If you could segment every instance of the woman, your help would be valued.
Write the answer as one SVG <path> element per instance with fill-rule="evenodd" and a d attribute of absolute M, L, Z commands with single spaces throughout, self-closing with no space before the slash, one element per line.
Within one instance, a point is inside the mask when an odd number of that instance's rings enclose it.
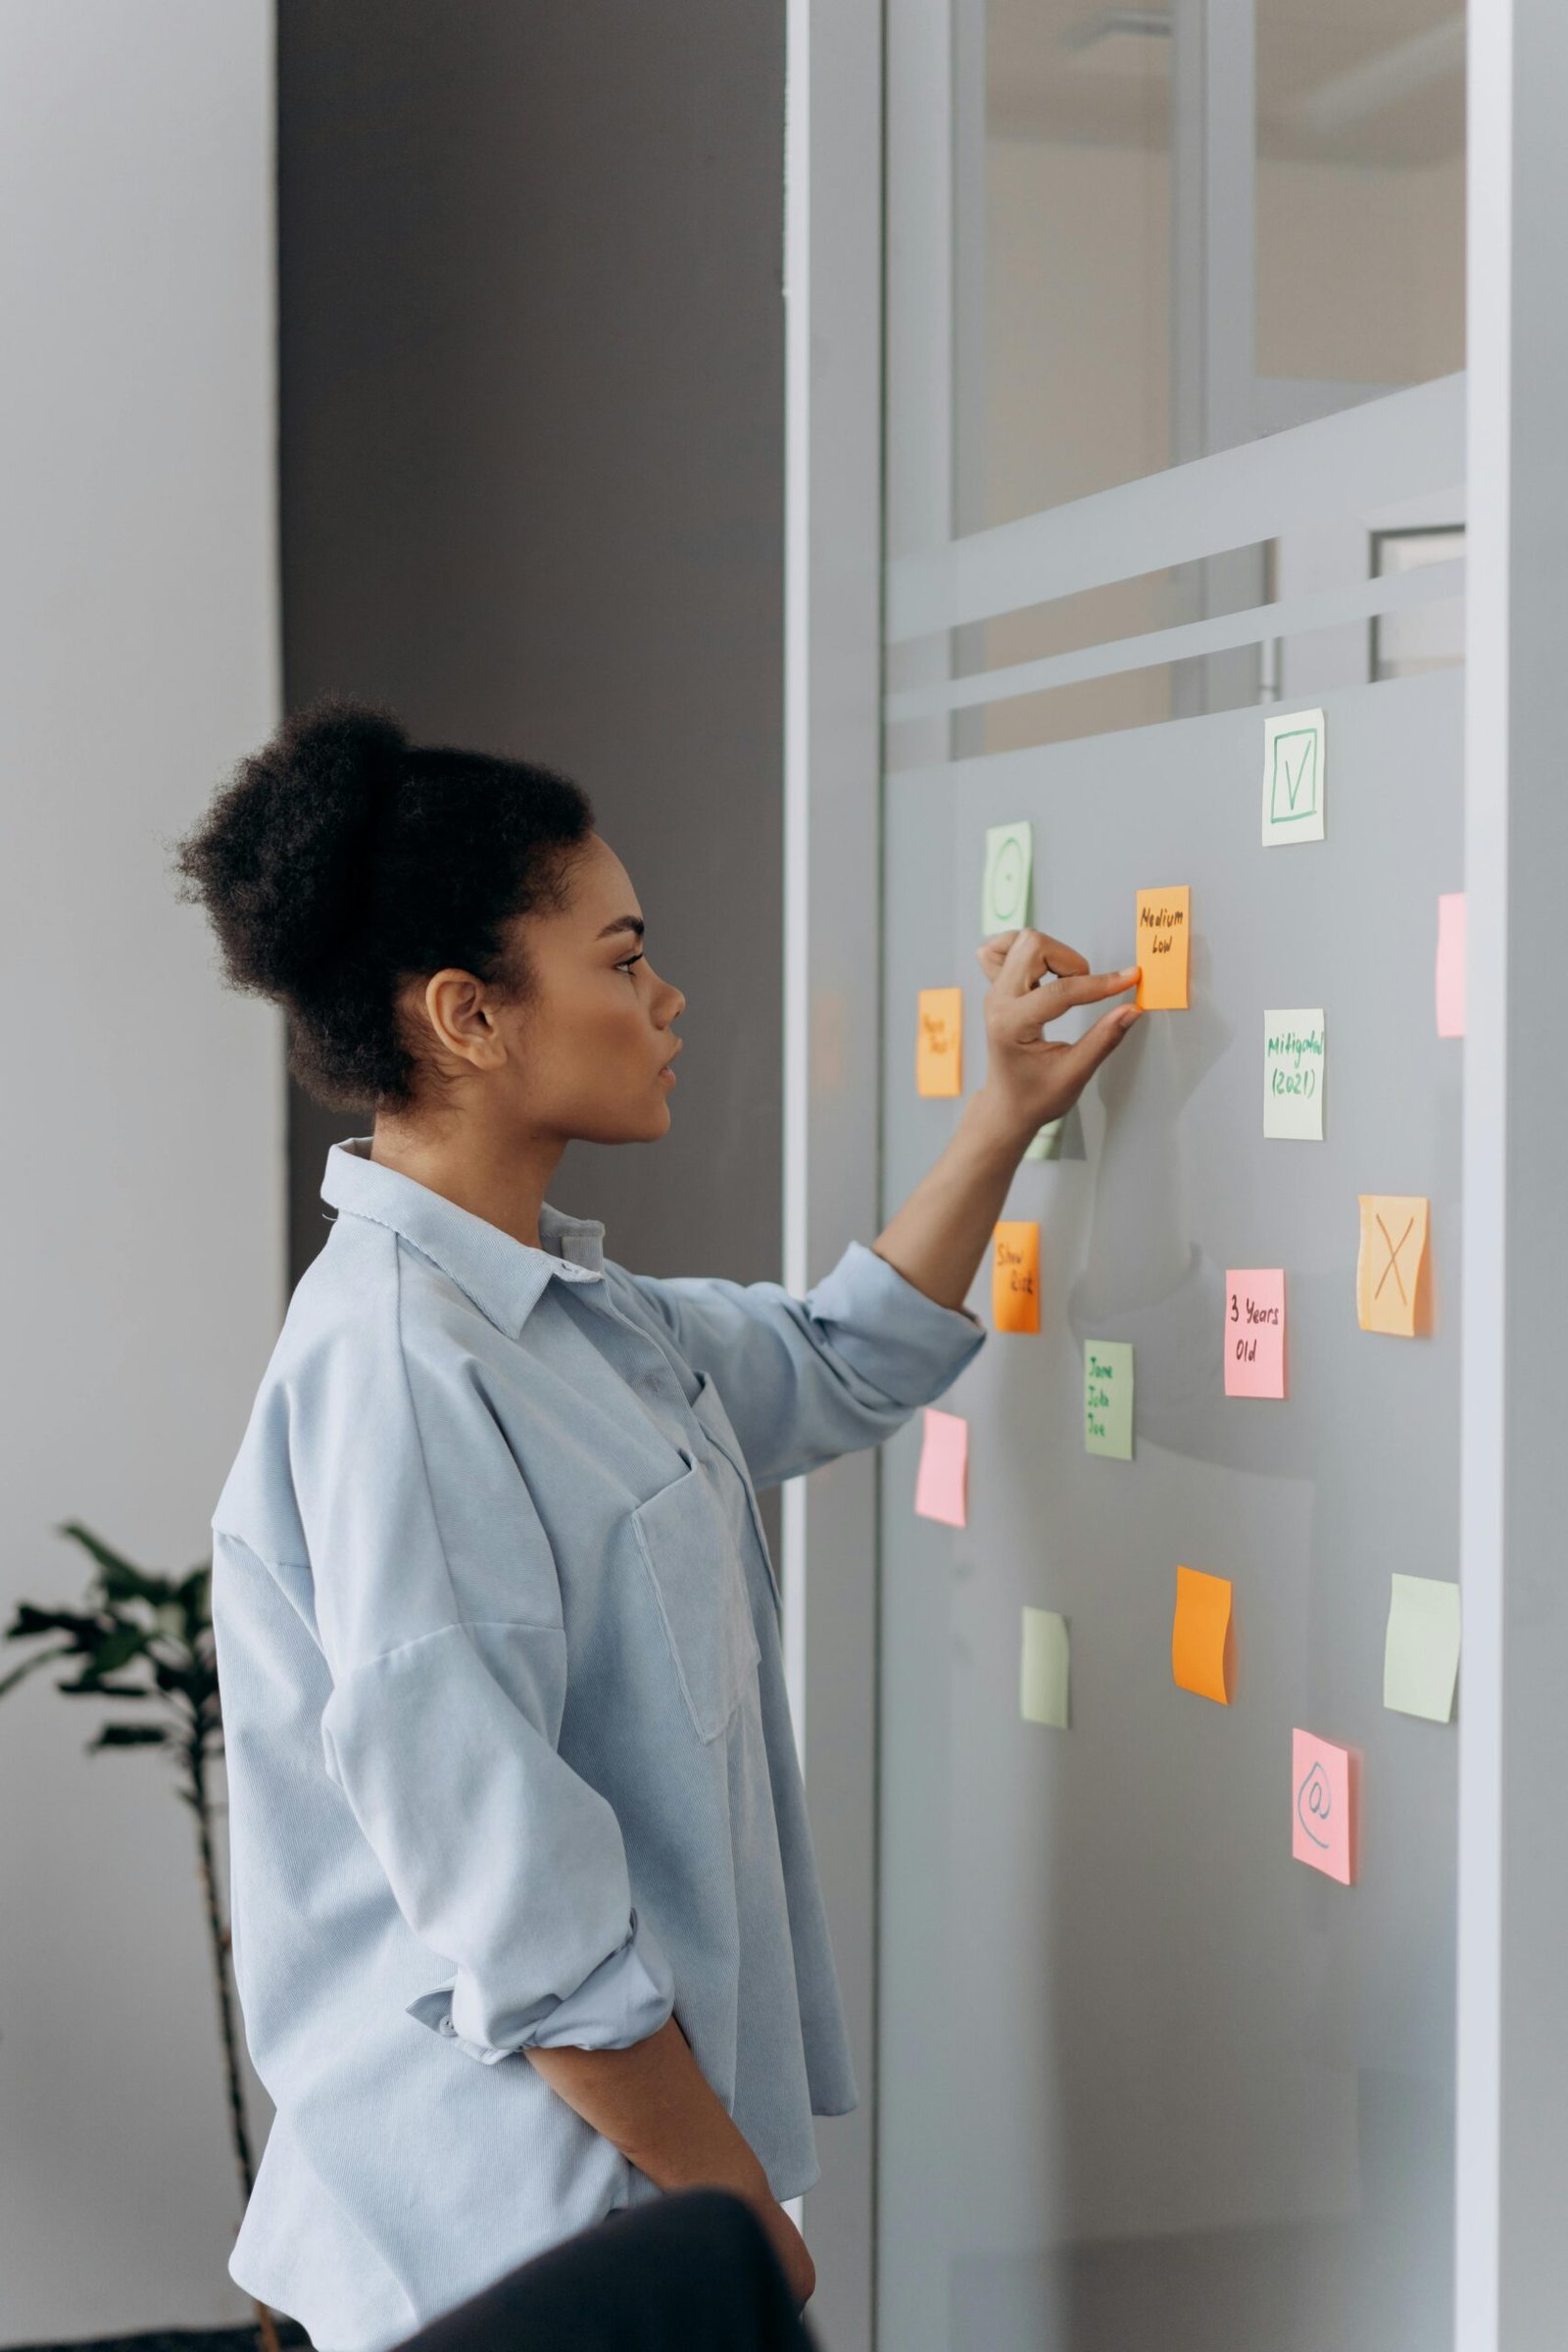
<path fill-rule="evenodd" d="M 782 2206 L 817 2178 L 811 2119 L 857 2103 L 782 1681 L 776 1594 L 754 1492 L 883 1438 L 949 1387 L 984 1337 L 962 1303 L 1029 1137 L 1067 1107 L 1136 1014 L 1118 1005 L 1070 1048 L 1042 1039 L 1042 1020 L 1129 988 L 1032 930 L 986 943 L 988 1070 L 945 1152 L 871 1249 L 857 1243 L 804 1300 L 769 1283 L 638 1278 L 602 1255 L 602 1230 L 545 1199 L 566 1143 L 654 1141 L 669 1127 L 683 996 L 652 968 L 633 887 L 573 783 L 521 761 L 414 745 L 388 713 L 334 698 L 293 715 L 238 769 L 177 853 L 183 892 L 205 902 L 232 982 L 287 1006 L 294 1075 L 328 1104 L 374 1103 L 374 1132 L 331 1147 L 321 1189 L 337 1219 L 296 1291 L 214 1517 L 213 1607 L 227 1752 L 234 1965 L 252 2058 L 277 2112 L 230 2268 L 238 2284 L 302 2321 L 320 2352 L 378 2352 L 529 2257 L 617 2208 L 694 2183 L 737 2189 L 761 2217 L 802 2303 L 814 2284 L 809 2256 Z"/>

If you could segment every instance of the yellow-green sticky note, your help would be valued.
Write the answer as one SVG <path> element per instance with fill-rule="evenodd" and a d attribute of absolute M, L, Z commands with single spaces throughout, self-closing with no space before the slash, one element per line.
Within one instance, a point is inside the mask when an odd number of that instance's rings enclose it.
<path fill-rule="evenodd" d="M 1055 1728 L 1068 1729 L 1069 1642 L 1066 1621 L 1059 1613 L 1024 1605 L 1022 1612 L 1020 1709 L 1024 1719 Z"/>
<path fill-rule="evenodd" d="M 1032 822 L 1024 820 L 987 828 L 982 896 L 982 931 L 985 936 L 1028 926 L 1030 916 L 1032 874 Z"/>
<path fill-rule="evenodd" d="M 1384 1707 L 1445 1724 L 1451 1720 L 1460 1650 L 1460 1591 L 1458 1585 L 1395 1573 L 1392 1578 L 1391 1605 L 1386 1637 Z"/>
<path fill-rule="evenodd" d="M 1127 1460 L 1133 1457 L 1134 1428 L 1134 1351 L 1132 1344 L 1090 1340 L 1085 1342 L 1084 1359 L 1085 1446 L 1088 1452 Z"/>
<path fill-rule="evenodd" d="M 1061 1157 L 1067 1120 L 1065 1114 L 1060 1118 L 1047 1123 L 1040 1128 L 1025 1149 L 1023 1156 L 1026 1160 L 1054 1160 Z"/>

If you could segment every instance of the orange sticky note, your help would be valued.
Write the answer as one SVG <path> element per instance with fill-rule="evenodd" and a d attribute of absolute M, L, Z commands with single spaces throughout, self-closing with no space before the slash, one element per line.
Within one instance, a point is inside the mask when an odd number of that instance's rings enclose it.
<path fill-rule="evenodd" d="M 966 1526 L 966 1475 L 968 1424 L 963 1418 L 933 1408 L 923 1409 L 923 1440 L 914 1499 L 915 1513 L 956 1527 Z"/>
<path fill-rule="evenodd" d="M 1178 1565 L 1176 1605 L 1172 1638 L 1172 1670 L 1176 1686 L 1227 1705 L 1229 1700 L 1226 1672 L 1226 1651 L 1232 1612 L 1232 1585 L 1229 1580 Z"/>
<path fill-rule="evenodd" d="M 1293 1856 L 1347 1886 L 1353 1884 L 1355 1873 L 1355 1775 L 1350 1750 L 1297 1728 L 1293 1733 Z"/>
<path fill-rule="evenodd" d="M 961 988 L 952 987 L 919 991 L 916 1064 L 917 1091 L 921 1097 L 957 1097 L 961 1092 L 963 995 Z"/>
<path fill-rule="evenodd" d="M 993 1288 L 993 1322 L 998 1332 L 1039 1333 L 1039 1273 L 1040 1228 L 1038 1222 L 999 1222 L 994 1230 Z"/>
<path fill-rule="evenodd" d="M 1447 1038 L 1461 1038 L 1465 1035 L 1466 1017 L 1466 900 L 1463 892 L 1439 896 L 1439 923 L 1436 973 L 1436 1011 L 1438 1036 Z"/>
<path fill-rule="evenodd" d="M 1190 886 L 1141 891 L 1137 900 L 1137 960 L 1139 975 L 1136 1002 L 1140 1008 L 1187 1008 L 1189 1002 Z"/>
<path fill-rule="evenodd" d="M 1228 1271 L 1224 1334 L 1225 1359 L 1224 1387 L 1227 1396 L 1284 1398 L 1286 1392 L 1285 1320 L 1285 1274 L 1280 1268 Z"/>
<path fill-rule="evenodd" d="M 1429 1201 L 1421 1197 L 1359 1196 L 1360 1235 L 1356 1282 L 1359 1328 L 1399 1336 L 1415 1336 L 1429 1329 Z"/>

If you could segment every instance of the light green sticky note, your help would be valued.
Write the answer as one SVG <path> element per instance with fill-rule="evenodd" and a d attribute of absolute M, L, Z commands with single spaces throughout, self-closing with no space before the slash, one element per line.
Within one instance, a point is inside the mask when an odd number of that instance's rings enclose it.
<path fill-rule="evenodd" d="M 1261 816 L 1261 834 L 1263 847 L 1325 839 L 1325 721 L 1322 708 L 1265 717 Z"/>
<path fill-rule="evenodd" d="M 1025 1149 L 1023 1156 L 1026 1160 L 1052 1160 L 1061 1157 L 1064 1131 L 1067 1123 L 1065 1114 L 1060 1118 L 1047 1123 L 1040 1128 Z"/>
<path fill-rule="evenodd" d="M 1025 1605 L 1022 1610 L 1022 1632 L 1020 1688 L 1020 1710 L 1024 1719 L 1056 1728 L 1068 1729 L 1069 1644 L 1066 1620 L 1057 1613 Z"/>
<path fill-rule="evenodd" d="M 1451 1720 L 1460 1650 L 1460 1591 L 1458 1585 L 1394 1573 L 1385 1651 L 1384 1707 L 1445 1724 Z"/>
<path fill-rule="evenodd" d="M 1030 920 L 1032 866 L 1032 824 L 1027 820 L 991 827 L 987 829 L 981 925 L 984 936 L 1026 926 Z"/>
<path fill-rule="evenodd" d="M 1264 1087 L 1263 1131 L 1265 1138 L 1323 1141 L 1323 1105 L 1326 1048 L 1325 1014 L 1321 1008 L 1264 1011 Z"/>
<path fill-rule="evenodd" d="M 1084 1367 L 1085 1446 L 1089 1452 L 1126 1460 L 1133 1459 L 1134 1426 L 1134 1351 L 1132 1344 L 1090 1340 L 1085 1343 Z"/>

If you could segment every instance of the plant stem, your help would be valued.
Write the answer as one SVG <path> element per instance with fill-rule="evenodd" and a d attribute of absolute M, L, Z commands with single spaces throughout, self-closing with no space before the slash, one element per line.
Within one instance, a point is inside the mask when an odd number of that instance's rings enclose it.
<path fill-rule="evenodd" d="M 254 2171 L 244 2105 L 225 1952 L 229 1945 L 219 1908 L 211 1806 L 206 1778 L 205 1735 L 199 1723 L 192 1731 L 186 1748 L 193 1807 L 198 1823 L 199 1860 L 213 1957 L 215 1979 L 227 2076 L 232 2133 L 246 2204 L 254 2189 Z M 279 2352 L 272 2313 L 262 2301 L 253 2298 L 263 2352 Z"/>

